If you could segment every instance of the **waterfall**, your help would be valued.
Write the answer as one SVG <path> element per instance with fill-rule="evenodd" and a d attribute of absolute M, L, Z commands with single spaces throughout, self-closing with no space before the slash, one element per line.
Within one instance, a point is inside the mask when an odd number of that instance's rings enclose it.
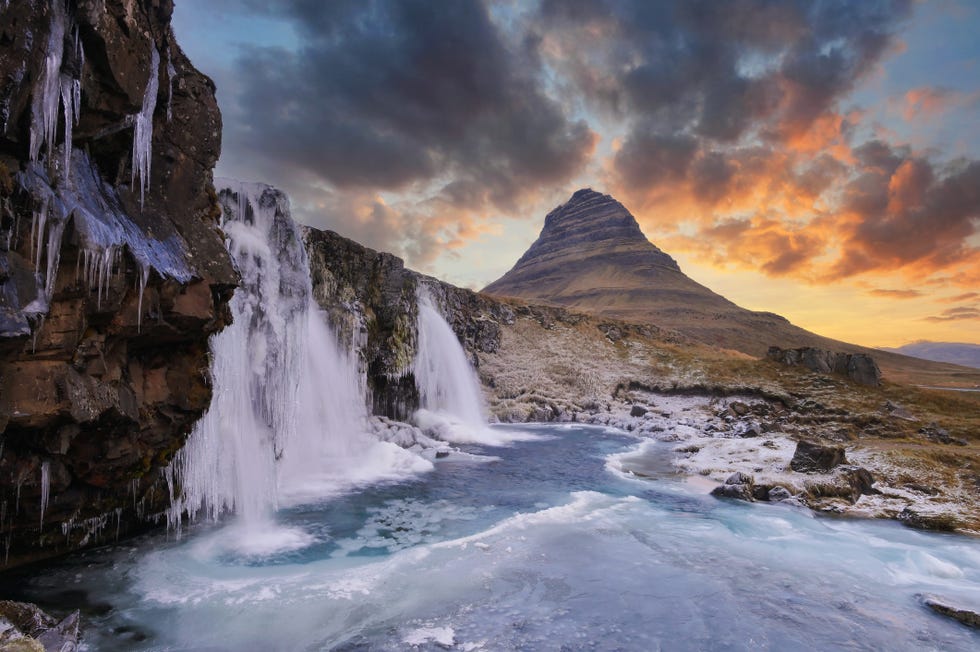
<path fill-rule="evenodd" d="M 433 468 L 429 462 L 391 444 L 379 442 L 366 434 L 365 390 L 352 356 L 340 348 L 313 299 L 307 256 L 284 194 L 266 185 L 218 181 L 229 187 L 220 190 L 228 248 L 242 278 L 230 304 L 233 322 L 211 340 L 213 391 L 212 404 L 166 472 L 172 496 L 168 522 L 179 531 L 182 515 L 216 520 L 225 512 L 236 513 L 253 532 L 268 529 L 272 514 L 283 500 L 304 500 L 335 491 L 342 484 Z"/>
<path fill-rule="evenodd" d="M 420 407 L 412 420 L 429 435 L 446 442 L 462 444 L 480 444 L 490 446 L 503 446 L 516 441 L 529 441 L 539 438 L 529 432 L 489 427 L 484 408 L 480 381 L 455 333 L 438 308 L 428 288 L 420 285 L 417 296 L 418 308 L 418 346 L 412 369 L 420 399 Z"/>
<path fill-rule="evenodd" d="M 425 410 L 450 416 L 471 428 L 485 427 L 486 421 L 483 411 L 479 380 L 453 330 L 436 307 L 428 290 L 421 286 L 418 295 L 418 349 L 413 367 L 413 371 L 419 392 L 421 407 Z"/>

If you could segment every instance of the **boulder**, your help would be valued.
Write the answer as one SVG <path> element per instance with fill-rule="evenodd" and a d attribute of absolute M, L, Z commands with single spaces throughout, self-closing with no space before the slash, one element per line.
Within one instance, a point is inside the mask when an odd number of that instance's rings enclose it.
<path fill-rule="evenodd" d="M 647 414 L 648 410 L 646 407 L 636 404 L 631 407 L 630 414 L 631 417 L 642 417 Z"/>
<path fill-rule="evenodd" d="M 768 500 L 771 502 L 779 502 L 792 499 L 794 497 L 789 490 L 781 486 L 774 486 L 768 490 Z"/>
<path fill-rule="evenodd" d="M 718 497 L 738 499 L 751 502 L 755 500 L 754 489 L 754 478 L 747 474 L 740 472 L 735 472 L 726 479 L 725 483 L 712 490 L 711 495 Z"/>
<path fill-rule="evenodd" d="M 804 440 L 798 442 L 789 467 L 794 471 L 808 473 L 825 473 L 846 462 L 844 447 L 834 446 L 827 446 Z"/>

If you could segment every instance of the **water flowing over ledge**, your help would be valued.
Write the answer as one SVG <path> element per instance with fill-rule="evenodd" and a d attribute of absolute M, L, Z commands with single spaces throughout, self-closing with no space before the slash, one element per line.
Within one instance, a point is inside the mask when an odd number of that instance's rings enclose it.
<path fill-rule="evenodd" d="M 254 533 L 269 528 L 273 512 L 284 502 L 314 500 L 351 484 L 431 470 L 431 463 L 407 451 L 367 435 L 365 393 L 352 353 L 341 348 L 313 300 L 308 261 L 285 195 L 269 186 L 218 180 L 228 248 L 243 279 L 231 302 L 234 323 L 211 339 L 214 401 L 166 472 L 172 499 L 167 521 L 179 532 L 183 516 L 216 520 L 226 512 L 238 515 L 243 526 Z M 283 538 L 284 545 L 303 543 L 300 539 Z"/>

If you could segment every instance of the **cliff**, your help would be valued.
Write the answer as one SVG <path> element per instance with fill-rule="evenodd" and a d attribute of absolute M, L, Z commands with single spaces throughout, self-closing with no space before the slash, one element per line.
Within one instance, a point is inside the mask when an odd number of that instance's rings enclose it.
<path fill-rule="evenodd" d="M 0 3 L 0 448 L 0 560 L 5 566 L 87 545 L 139 529 L 147 519 L 167 505 L 161 471 L 210 401 L 207 338 L 227 320 L 226 304 L 238 280 L 215 220 L 220 213 L 212 186 L 212 170 L 219 154 L 221 124 L 212 82 L 192 67 L 176 42 L 170 26 L 172 3 L 167 0 L 47 1 Z"/>

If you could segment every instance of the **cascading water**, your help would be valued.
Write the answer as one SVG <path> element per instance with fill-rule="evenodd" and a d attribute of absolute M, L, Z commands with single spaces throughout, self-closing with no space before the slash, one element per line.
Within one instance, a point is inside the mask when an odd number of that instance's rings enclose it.
<path fill-rule="evenodd" d="M 426 410 L 450 415 L 470 427 L 481 427 L 486 425 L 479 381 L 452 329 L 436 307 L 428 290 L 422 286 L 418 293 L 418 350 L 413 366 L 413 370 L 420 396 L 421 407 Z"/>
<path fill-rule="evenodd" d="M 528 433 L 489 428 L 485 416 L 480 382 L 453 330 L 436 306 L 434 299 L 427 288 L 420 286 L 418 293 L 418 347 L 412 370 L 420 396 L 420 408 L 413 417 L 417 425 L 439 439 L 455 443 L 478 443 L 488 445 L 501 445 L 513 441 L 533 439 Z"/>
<path fill-rule="evenodd" d="M 230 303 L 234 322 L 211 340 L 214 395 L 212 405 L 168 470 L 171 489 L 170 525 L 179 529 L 182 514 L 216 519 L 225 512 L 234 512 L 257 539 L 257 551 L 264 549 L 260 534 L 269 529 L 272 514 L 282 500 L 305 500 L 329 493 L 344 484 L 383 476 L 396 471 L 430 470 L 432 464 L 391 444 L 379 442 L 366 435 L 364 390 L 351 356 L 338 349 L 336 336 L 329 330 L 313 299 L 307 256 L 289 212 L 288 201 L 284 194 L 267 186 L 229 181 L 220 193 L 229 250 L 241 275 L 241 284 Z M 271 545 L 303 545 L 303 536 L 286 537 Z"/>

